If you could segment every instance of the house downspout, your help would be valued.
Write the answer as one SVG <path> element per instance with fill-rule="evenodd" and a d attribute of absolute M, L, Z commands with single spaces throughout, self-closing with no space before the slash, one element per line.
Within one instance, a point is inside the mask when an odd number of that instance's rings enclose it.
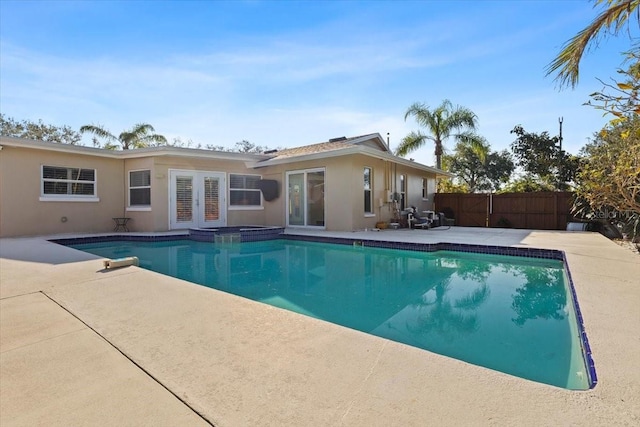
<path fill-rule="evenodd" d="M 122 217 L 126 217 L 127 194 L 127 185 L 126 166 L 126 159 L 123 159 L 123 209 L 123 213 Z"/>

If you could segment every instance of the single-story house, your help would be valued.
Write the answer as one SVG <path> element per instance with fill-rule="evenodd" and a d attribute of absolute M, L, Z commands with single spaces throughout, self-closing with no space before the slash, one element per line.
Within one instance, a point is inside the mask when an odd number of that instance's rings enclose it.
<path fill-rule="evenodd" d="M 335 138 L 322 143 L 258 154 L 216 151 L 166 146 L 118 151 L 0 136 L 0 237 L 69 233 L 88 233 L 107 232 L 114 229 L 114 218 L 130 218 L 126 226 L 133 231 L 148 232 L 241 225 L 260 225 L 315 228 L 328 230 L 345 231 L 375 227 L 377 222 L 389 222 L 410 205 L 423 210 L 432 210 L 437 177 L 450 175 L 435 168 L 394 156 L 379 133 L 348 138 Z"/>

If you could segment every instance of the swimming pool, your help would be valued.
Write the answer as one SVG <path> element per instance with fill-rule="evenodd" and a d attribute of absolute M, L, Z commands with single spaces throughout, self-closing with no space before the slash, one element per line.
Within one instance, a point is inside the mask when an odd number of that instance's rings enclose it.
<path fill-rule="evenodd" d="M 71 245 L 78 249 L 109 258 L 138 256 L 141 267 L 403 343 L 485 367 L 535 381 L 575 390 L 588 389 L 591 385 L 572 296 L 563 261 L 448 251 L 422 252 L 284 240 L 275 240 L 234 244 L 218 244 L 179 240 L 160 242 L 140 242 L 122 241 Z"/>

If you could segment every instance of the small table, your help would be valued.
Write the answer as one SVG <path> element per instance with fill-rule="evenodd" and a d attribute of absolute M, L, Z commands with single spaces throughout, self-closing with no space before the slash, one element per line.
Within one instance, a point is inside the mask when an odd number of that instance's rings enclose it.
<path fill-rule="evenodd" d="M 116 217 L 112 218 L 115 224 L 114 232 L 115 231 L 124 231 L 128 232 L 129 230 L 127 226 L 128 221 L 132 218 L 126 217 Z"/>

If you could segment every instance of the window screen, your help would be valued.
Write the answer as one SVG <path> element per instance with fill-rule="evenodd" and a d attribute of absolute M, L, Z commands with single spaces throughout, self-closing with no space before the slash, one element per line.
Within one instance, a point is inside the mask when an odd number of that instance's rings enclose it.
<path fill-rule="evenodd" d="M 150 174 L 150 170 L 142 170 L 138 171 L 129 171 L 129 206 L 150 206 L 151 187 Z"/>
<path fill-rule="evenodd" d="M 257 183 L 262 179 L 259 175 L 242 175 L 230 174 L 230 206 L 261 206 L 261 193 Z"/>

